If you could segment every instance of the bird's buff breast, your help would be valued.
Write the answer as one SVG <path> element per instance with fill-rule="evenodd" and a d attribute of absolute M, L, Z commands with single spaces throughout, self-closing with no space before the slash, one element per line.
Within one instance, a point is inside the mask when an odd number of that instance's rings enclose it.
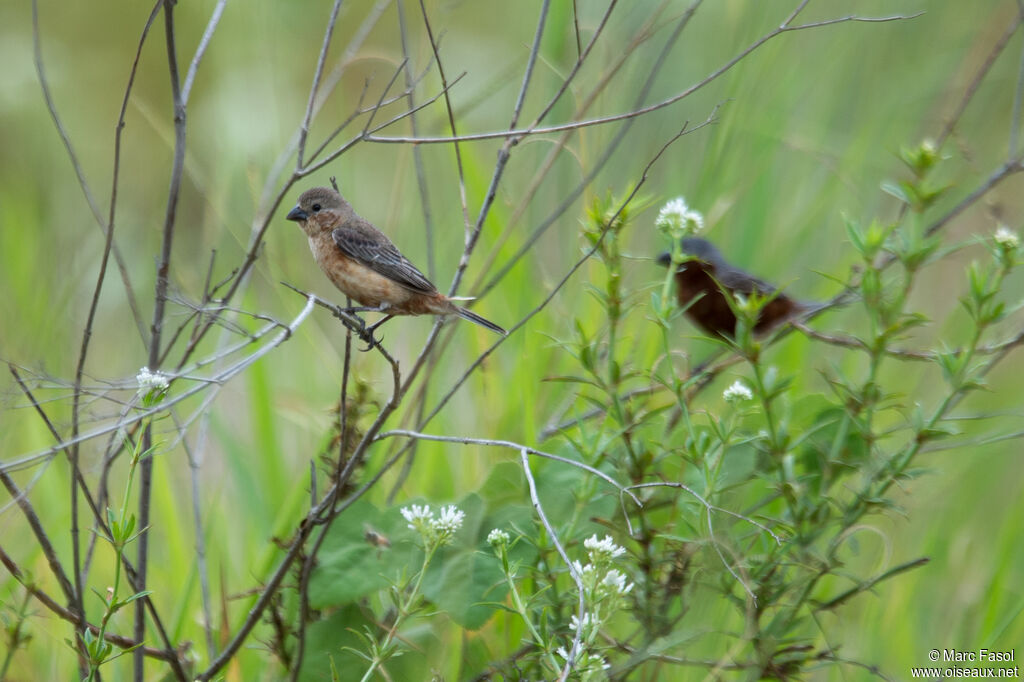
<path fill-rule="evenodd" d="M 375 307 L 386 305 L 406 314 L 420 314 L 427 311 L 413 310 L 415 294 L 388 278 L 344 255 L 338 248 L 329 233 L 309 238 L 309 244 L 317 264 L 339 290 L 362 305 Z"/>

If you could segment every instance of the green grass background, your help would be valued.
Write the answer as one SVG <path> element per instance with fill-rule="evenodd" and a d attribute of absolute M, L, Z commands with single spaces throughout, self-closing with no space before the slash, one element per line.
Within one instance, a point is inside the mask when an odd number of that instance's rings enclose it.
<path fill-rule="evenodd" d="M 940 131 L 982 61 L 1018 9 L 1011 0 L 811 2 L 802 19 L 926 12 L 911 20 L 877 24 L 849 23 L 779 36 L 692 97 L 640 120 L 590 190 L 621 192 L 684 121 L 697 125 L 721 102 L 718 122 L 680 140 L 656 166 L 643 192 L 659 202 L 680 194 L 708 217 L 710 237 L 737 262 L 807 298 L 831 296 L 836 286 L 814 271 L 842 276 L 854 261 L 843 220 L 893 219 L 897 206 L 878 186 L 901 172 L 898 149 Z M 870 519 L 879 535 L 864 540 L 865 572 L 925 555 L 930 565 L 880 586 L 823 622 L 828 640 L 847 657 L 877 665 L 899 680 L 933 648 L 1008 649 L 1024 645 L 1024 563 L 1019 520 L 1024 517 L 1019 443 L 1013 441 L 928 455 L 918 462 L 931 470 L 896 495 L 905 513 Z M 267 171 L 302 119 L 328 3 L 230 2 L 199 74 L 189 109 L 186 172 L 171 271 L 173 288 L 194 299 L 201 290 L 211 249 L 216 249 L 220 276 L 241 259 Z M 6 1 L 0 14 L 0 357 L 58 378 L 70 378 L 103 244 L 46 110 L 32 63 L 31 5 Z M 213 409 L 203 471 L 202 501 L 215 601 L 257 585 L 280 556 L 270 538 L 288 536 L 306 506 L 309 465 L 325 439 L 340 385 L 342 336 L 335 321 L 318 310 L 290 340 L 224 389 Z M 114 126 L 131 58 L 148 7 L 141 3 L 43 3 L 39 6 L 44 58 L 56 104 L 102 206 L 109 195 Z M 568 337 L 574 317 L 596 327 L 599 311 L 582 286 L 601 271 L 588 265 L 541 314 L 506 342 L 426 430 L 537 443 L 537 431 L 565 399 L 565 387 L 540 380 L 572 369 L 550 338 Z M 148 321 L 172 150 L 173 134 L 160 18 L 145 48 L 128 112 L 116 232 Z M 538 3 L 428 2 L 449 74 L 468 72 L 452 93 L 460 132 L 495 130 L 507 124 L 538 13 Z M 179 446 L 156 459 L 151 585 L 174 641 L 192 640 L 205 663 L 186 460 Z M 295 190 L 323 183 L 333 174 L 358 211 L 393 237 L 411 259 L 426 269 L 425 240 L 410 146 L 363 143 Z M 777 24 L 794 3 L 716 0 L 703 3 L 647 98 L 655 102 L 695 82 Z M 1018 33 L 984 82 L 943 152 L 951 156 L 942 178 L 956 185 L 943 207 L 965 195 L 1004 159 L 1022 41 Z M 507 326 L 536 306 L 580 252 L 581 200 L 475 309 Z M 302 300 L 278 284 L 281 279 L 332 298 L 334 289 L 312 266 L 305 239 L 278 211 L 241 307 L 289 320 Z M 413 473 L 396 500 L 454 501 L 479 487 L 496 464 L 516 455 L 471 447 L 421 444 Z M 131 378 L 146 361 L 114 270 L 109 271 L 86 372 L 95 380 Z M 388 7 L 312 130 L 316 141 L 350 111 L 367 77 L 374 97 L 401 58 L 394 7 Z M 462 216 L 451 147 L 423 146 L 435 225 L 436 281 L 445 289 L 462 248 Z M 618 127 L 591 127 L 578 134 L 498 255 L 502 264 L 590 166 Z M 69 679 L 74 658 L 63 642 L 71 629 L 34 604 L 31 647 L 16 654 L 11 680 Z M 913 304 L 937 320 L 920 337 L 960 343 L 956 298 L 972 251 L 947 260 L 924 275 Z M 551 145 L 538 137 L 516 147 L 467 279 L 472 282 Z M 462 638 L 454 627 L 438 627 L 438 642 L 412 660 L 455 680 L 464 655 L 480 661 L 515 646 L 516 636 L 491 626 Z M 567 3 L 556 3 L 523 119 L 530 121 L 570 67 L 575 50 Z M 655 36 L 637 51 L 594 105 L 592 116 L 627 111 L 674 19 L 687 5 L 670 2 Z M 0 460 L 50 446 L 49 435 L 9 378 L 3 378 Z M 992 232 L 998 217 L 1019 230 L 1024 185 L 1014 177 L 948 227 L 952 240 Z M 58 458 L 36 482 L 30 497 L 68 560 L 68 467 Z M 629 228 L 627 278 L 641 305 L 662 273 L 648 258 L 662 248 L 650 210 Z M 962 412 L 1009 411 L 1000 426 L 1020 430 L 1020 360 L 1012 357 Z M 579 82 L 592 85 L 657 3 L 642 1 L 620 7 Z M 835 357 L 851 370 L 859 361 L 792 337 L 774 351 L 773 363 L 800 376 L 801 391 L 824 391 L 814 365 Z M 429 393 L 432 403 L 494 338 L 463 323 Z M 44 560 L 18 514 L 8 508 L 0 517 L 2 545 L 54 591 Z M 478 211 L 500 142 L 463 144 L 470 217 Z M 402 319 L 384 327 L 385 342 L 408 368 L 432 321 Z M 208 0 L 178 5 L 179 58 L 186 64 L 214 4 Z M 938 384 L 934 370 L 912 365 L 891 371 L 888 384 L 927 404 Z M 252 638 L 226 679 L 276 679 L 279 672 Z M 339 56 L 368 10 L 368 2 L 344 3 L 331 56 Z M 369 354 L 355 356 L 355 371 L 383 398 L 390 386 L 384 364 Z M 649 362 L 658 352 L 639 307 L 634 312 L 636 363 Z M 429 60 L 416 5 L 408 5 L 417 73 Z M 421 117 L 421 135 L 446 135 L 444 108 L 437 103 Z M 67 390 L 43 391 L 57 425 L 68 428 Z M 110 554 L 101 547 L 90 585 L 103 589 L 109 579 Z M 680 322 L 679 344 L 699 356 L 710 347 Z M 0 573 L 0 600 L 13 605 L 23 592 L 6 573 Z M 585 40 L 604 8 L 580 1 Z M 224 602 L 230 626 L 243 618 L 247 600 Z M 855 310 L 825 318 L 838 329 L 859 324 Z M 701 679 L 702 671 L 660 669 L 663 679 Z M 859 670 L 820 672 L 820 679 L 859 679 Z M 106 671 L 107 679 L 128 679 L 124 660 Z M 568 120 L 569 99 L 555 108 L 548 122 Z M 86 448 L 87 468 L 98 472 L 100 454 Z M 697 631 L 716 628 L 695 614 L 688 623 Z M 417 97 L 437 91 L 432 72 Z M 1020 292 L 1021 277 L 1014 276 L 1007 291 Z M 127 611 L 114 624 L 130 630 Z M 382 134 L 408 134 L 407 125 Z"/>

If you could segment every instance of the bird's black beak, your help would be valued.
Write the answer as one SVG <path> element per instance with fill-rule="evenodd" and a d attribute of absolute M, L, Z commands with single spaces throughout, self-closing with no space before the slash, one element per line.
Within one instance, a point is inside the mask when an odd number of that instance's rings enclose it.
<path fill-rule="evenodd" d="M 667 251 L 660 254 L 657 258 L 658 264 L 666 267 L 671 264 L 671 253 Z"/>
<path fill-rule="evenodd" d="M 299 222 L 303 222 L 307 220 L 309 216 L 307 212 L 297 205 L 287 214 L 286 218 L 289 220 Z"/>

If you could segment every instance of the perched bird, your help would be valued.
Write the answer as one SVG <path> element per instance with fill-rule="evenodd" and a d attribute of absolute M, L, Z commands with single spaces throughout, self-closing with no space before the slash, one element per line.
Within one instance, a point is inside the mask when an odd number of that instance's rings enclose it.
<path fill-rule="evenodd" d="M 675 274 L 677 299 L 680 306 L 687 306 L 686 315 L 710 335 L 734 337 L 737 319 L 722 290 L 746 296 L 756 293 L 761 296 L 774 296 L 761 310 L 753 331 L 757 334 L 763 334 L 776 326 L 817 308 L 813 305 L 798 301 L 780 292 L 773 286 L 729 264 L 716 247 L 706 240 L 690 236 L 681 241 L 682 252 L 694 258 L 680 264 Z M 671 254 L 666 252 L 657 257 L 660 265 L 670 266 L 672 262 Z"/>
<path fill-rule="evenodd" d="M 444 295 L 402 254 L 386 235 L 355 213 L 352 207 L 338 192 L 326 187 L 309 189 L 300 196 L 297 204 L 287 215 L 287 219 L 297 222 L 307 236 L 311 250 L 318 265 L 337 288 L 365 307 L 349 309 L 353 312 L 381 312 L 387 316 L 370 327 L 370 331 L 397 315 L 456 315 L 503 335 L 507 333 L 503 328 L 460 306 Z"/>

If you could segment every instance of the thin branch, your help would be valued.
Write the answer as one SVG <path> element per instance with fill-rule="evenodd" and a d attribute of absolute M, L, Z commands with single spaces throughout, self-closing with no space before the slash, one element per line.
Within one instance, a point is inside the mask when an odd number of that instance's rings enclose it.
<path fill-rule="evenodd" d="M 82 614 L 77 609 L 78 601 L 73 584 L 67 575 L 50 539 L 33 507 L 26 496 L 19 488 L 6 471 L 0 470 L 0 480 L 24 515 L 30 527 L 38 545 L 46 560 L 73 612 L 77 614 Z M 76 619 L 81 618 L 81 615 L 76 615 Z"/>
<path fill-rule="evenodd" d="M 643 506 L 639 499 L 625 487 L 603 472 L 582 462 L 535 449 L 531 447 L 505 440 L 473 438 L 469 437 L 433 435 L 402 429 L 396 429 L 381 433 L 375 440 L 381 440 L 392 437 L 403 437 L 428 441 L 468 444 L 507 448 L 570 465 L 585 471 L 600 478 L 614 487 L 621 493 L 627 495 L 639 506 Z"/>
<path fill-rule="evenodd" d="M 306 643 L 307 623 L 311 620 L 308 595 L 309 584 L 318 555 L 329 533 L 331 523 L 324 523 L 322 528 L 304 562 L 301 570 L 298 591 L 300 602 L 299 618 L 297 628 L 295 650 L 290 678 L 291 682 L 297 682 L 303 663 Z M 351 365 L 352 337 L 352 329 L 346 329 L 342 379 L 339 401 L 339 442 L 335 471 L 341 471 L 345 462 L 346 448 L 348 440 L 348 394 Z M 315 508 L 317 500 L 315 464 L 311 461 L 310 509 Z M 336 488 L 332 491 L 334 500 L 331 514 L 337 514 L 337 501 L 342 489 Z M 351 300 L 346 297 L 346 306 L 351 306 Z"/>
<path fill-rule="evenodd" d="M 390 1 L 391 0 L 379 0 L 364 20 L 348 43 L 345 50 L 320 88 L 313 109 L 313 118 L 317 115 L 339 82 L 347 66 L 351 63 Z M 283 188 L 278 188 L 282 174 L 292 155 L 296 153 L 301 132 L 301 123 L 299 124 L 288 143 L 282 150 L 272 166 L 267 176 L 261 196 L 259 216 L 267 214 L 263 209 L 267 202 L 268 197 L 274 196 L 275 192 L 282 194 L 287 190 L 289 183 Z M 252 248 L 252 239 L 249 246 Z"/>
<path fill-rule="evenodd" d="M 481 287 L 473 292 L 474 296 L 483 297 L 496 286 L 511 270 L 517 262 L 529 252 L 540 238 L 577 200 L 591 183 L 604 168 L 627 135 L 635 121 L 631 118 L 621 128 L 607 146 L 594 166 L 556 208 L 537 226 L 512 257 L 502 265 L 494 275 Z M 634 107 L 640 107 L 648 96 L 670 53 L 701 2 L 696 0 L 678 20 L 673 31 L 664 44 L 643 86 L 634 101 Z"/>
<path fill-rule="evenodd" d="M 516 129 L 462 135 L 447 137 L 422 137 L 418 138 L 391 136 L 387 137 L 372 135 L 364 139 L 373 142 L 395 144 L 447 144 L 462 142 L 540 135 L 568 130 L 573 130 L 616 122 L 638 117 L 669 106 L 689 96 L 729 70 L 744 58 L 768 41 L 784 33 L 850 22 L 883 22 L 912 19 L 920 15 L 895 15 L 884 17 L 869 17 L 849 16 L 821 22 L 795 26 L 785 24 L 763 36 L 742 51 L 721 67 L 690 87 L 660 102 L 641 108 L 618 114 L 544 127 Z"/>
<path fill-rule="evenodd" d="M 64 441 L 41 451 L 6 462 L 0 462 L 0 472 L 8 472 L 20 470 L 49 459 L 56 453 L 74 444 L 119 431 L 143 420 L 155 417 L 212 386 L 222 385 L 243 371 L 293 335 L 298 326 L 308 317 L 315 304 L 314 297 L 308 297 L 306 304 L 289 325 L 263 347 L 238 361 L 211 377 L 203 380 L 195 386 L 176 395 L 170 396 L 153 408 L 139 410 L 114 424 L 104 426 L 80 435 L 73 441 Z M 247 341 L 194 364 L 196 368 L 212 363 L 236 351 L 241 347 L 250 345 L 252 341 Z M 263 336 L 278 325 L 269 325 L 257 336 Z M 173 375 L 169 378 L 172 383 L 176 379 L 185 377 Z"/>
<path fill-rule="evenodd" d="M 0 545 L 0 561 L 15 579 L 34 597 L 50 611 L 59 617 L 71 623 L 81 630 L 88 630 L 95 634 L 99 634 L 99 627 L 84 620 L 74 612 L 62 606 L 30 580 Z M 175 652 L 170 652 L 166 650 L 142 646 L 141 649 L 148 658 L 170 662 L 179 659 Z M 103 639 L 123 649 L 131 649 L 139 646 L 138 642 L 108 631 Z"/>
<path fill-rule="evenodd" d="M 1005 163 L 991 175 L 978 187 L 943 216 L 928 227 L 926 231 L 926 236 L 930 236 L 940 230 L 950 221 L 976 202 L 988 192 L 1007 178 L 1024 170 L 1024 165 L 1019 158 Z M 897 257 L 890 255 L 887 263 L 892 261 Z"/>
<path fill-rule="evenodd" d="M 574 663 L 580 651 L 584 623 L 585 597 L 585 590 L 581 576 L 565 550 L 544 511 L 538 495 L 534 478 L 530 469 L 528 451 L 524 448 L 520 452 L 521 465 L 528 484 L 532 504 L 558 553 L 567 567 L 569 573 L 576 585 L 578 595 L 577 618 L 577 624 L 572 645 L 566 659 L 566 663 L 558 679 L 561 682 L 567 679 L 573 668 Z"/>
<path fill-rule="evenodd" d="M 297 168 L 302 168 L 304 164 L 304 154 L 314 107 L 328 51 L 336 24 L 342 0 L 334 0 L 330 16 L 327 23 L 311 86 L 306 109 L 297 144 Z"/>
<path fill-rule="evenodd" d="M 218 0 L 209 20 L 206 28 L 191 62 L 182 89 L 181 100 L 187 105 L 191 91 L 199 65 L 207 49 L 220 20 L 227 0 Z"/>
<path fill-rule="evenodd" d="M 705 508 L 709 513 L 713 511 L 729 515 L 755 526 L 768 534 L 775 540 L 778 545 L 782 546 L 782 539 L 774 531 L 750 517 L 712 504 L 690 487 L 684 484 L 676 482 L 653 482 L 649 483 L 644 483 L 628 486 L 627 490 L 657 487 L 668 487 L 681 489 L 688 493 L 698 500 Z"/>
<path fill-rule="evenodd" d="M 162 244 L 158 262 L 154 298 L 154 309 L 151 327 L 148 368 L 155 371 L 159 366 L 162 332 L 169 280 L 169 271 L 176 220 L 176 214 L 184 168 L 186 137 L 186 105 L 182 97 L 178 68 L 174 19 L 175 0 L 164 0 L 163 9 L 166 47 L 171 90 L 175 134 L 174 151 L 168 195 L 162 233 Z M 141 463 L 140 470 L 138 520 L 139 528 L 136 591 L 145 591 L 147 583 L 150 516 L 153 468 L 153 457 L 145 457 Z M 136 605 L 133 637 L 140 642 L 145 638 L 145 606 L 141 602 Z M 144 682 L 144 655 L 137 651 L 133 656 L 134 675 L 136 682 Z M 147 425 L 142 434 L 142 451 L 148 451 L 152 448 L 151 426 Z"/>
<path fill-rule="evenodd" d="M 1022 100 L 1024 100 L 1024 48 L 1022 48 L 1020 63 L 1018 69 L 1018 76 L 1015 91 L 1014 102 L 1011 117 L 1007 156 L 1008 159 L 1018 158 L 1023 154 L 1018 148 L 1018 141 L 1021 123 L 1022 107 Z M 1018 25 L 1024 15 L 1024 8 L 1021 8 L 1018 18 Z"/>
<path fill-rule="evenodd" d="M 931 561 L 927 556 L 903 563 L 887 570 L 880 574 L 857 584 L 846 591 L 827 601 L 815 607 L 815 611 L 833 610 L 858 594 L 872 589 L 881 582 L 887 579 L 925 565 Z"/>
<path fill-rule="evenodd" d="M 438 43 L 434 35 L 426 8 L 423 0 L 419 0 L 423 21 L 441 80 L 449 126 L 453 138 L 458 136 L 454 114 L 449 92 L 448 81 L 440 57 Z M 469 238 L 469 219 L 467 199 L 466 195 L 464 171 L 460 148 L 457 139 L 453 144 L 453 150 L 455 154 L 460 201 L 462 209 L 464 223 L 467 233 L 467 242 Z M 364 134 L 363 139 L 369 139 Z"/>
<path fill-rule="evenodd" d="M 77 180 L 97 225 L 104 234 L 110 229 L 110 225 L 104 221 L 100 208 L 93 195 L 68 134 L 59 116 L 51 94 L 43 63 L 38 20 L 38 0 L 32 0 L 34 59 L 38 78 L 50 116 L 66 150 Z M 125 291 L 127 299 L 142 340 L 146 340 L 145 327 L 128 273 L 128 267 L 115 241 L 112 248 Z M 135 72 L 142 46 L 155 15 L 156 7 L 149 19 L 143 32 L 132 68 L 132 78 Z M 164 0 L 156 0 L 157 9 Z"/>
<path fill-rule="evenodd" d="M 689 493 L 705 506 L 705 513 L 711 545 L 715 550 L 723 565 L 756 605 L 757 598 L 752 589 L 727 560 L 722 551 L 719 542 L 716 537 L 713 526 L 712 511 L 713 506 L 691 488 L 681 483 L 671 482 L 658 482 L 654 483 L 639 484 L 629 487 L 633 488 L 660 487 L 670 487 L 682 489 Z M 715 508 L 754 524 L 770 533 L 780 546 L 781 540 L 771 530 L 751 519 L 735 512 Z"/>
<path fill-rule="evenodd" d="M 997 40 L 966 88 L 954 111 L 941 131 L 936 141 L 937 148 L 941 148 L 958 123 L 981 83 L 1024 19 L 1024 13 L 1018 12 L 1015 21 L 1011 23 L 1001 37 Z M 1012 153 L 1009 158 L 1013 158 Z"/>
<path fill-rule="evenodd" d="M 582 55 L 579 20 L 579 16 L 577 0 L 572 0 L 572 8 L 573 20 L 574 34 L 578 58 Z"/>
<path fill-rule="evenodd" d="M 508 335 L 496 341 L 472 363 L 439 401 L 417 428 L 422 429 L 444 406 L 477 368 L 508 338 L 548 305 L 548 304 L 583 264 L 589 260 L 601 245 L 606 234 L 604 229 L 593 245 L 573 265 L 540 303 L 509 329 Z M 610 225 L 634 198 L 646 182 L 649 174 L 654 165 L 673 143 L 682 137 L 698 130 L 712 122 L 717 111 L 717 106 L 707 120 L 692 129 L 687 124 L 667 142 L 659 150 L 643 170 L 639 180 L 614 214 L 605 225 Z"/>
<path fill-rule="evenodd" d="M 815 330 L 800 322 L 791 322 L 794 327 L 809 337 L 831 345 L 870 352 L 872 351 L 863 340 L 851 336 L 835 334 L 828 334 Z M 941 355 L 958 355 L 964 352 L 964 348 L 958 348 L 946 351 L 923 351 L 886 347 L 883 352 L 887 355 L 908 360 L 921 361 L 934 361 Z M 1002 352 L 1013 347 L 1024 343 L 1024 329 L 1012 337 L 1004 341 L 979 347 L 973 350 L 974 355 L 989 355 Z"/>
<path fill-rule="evenodd" d="M 357 116 L 373 111 L 375 109 L 358 110 L 333 132 L 309 159 L 308 165 L 294 172 L 293 180 L 301 179 L 322 169 L 338 158 L 357 144 L 365 140 L 367 134 L 363 131 L 348 140 L 319 161 L 312 163 L 326 147 L 333 138 Z M 376 132 L 387 128 L 428 107 L 442 97 L 467 75 L 463 72 L 449 82 L 446 87 L 422 103 L 393 117 L 385 122 L 377 125 L 369 130 L 370 135 Z M 386 106 L 405 97 L 404 93 L 393 98 L 382 101 L 381 106 Z"/>
<path fill-rule="evenodd" d="M 188 460 L 190 475 L 193 529 L 195 536 L 196 570 L 198 575 L 202 605 L 204 635 L 208 658 L 212 658 L 216 653 L 211 606 L 212 601 L 210 591 L 205 539 L 205 532 L 200 501 L 200 472 L 206 444 L 209 421 L 209 412 L 204 410 L 197 433 L 194 447 L 189 447 L 184 431 L 187 426 L 178 426 L 181 433 L 181 442 Z"/>
<path fill-rule="evenodd" d="M 320 504 L 310 510 L 296 532 L 284 556 L 264 586 L 262 592 L 231 640 L 224 649 L 196 679 L 205 682 L 214 676 L 232 659 L 262 616 L 291 566 L 301 553 L 314 527 L 318 524 L 330 525 L 346 507 L 337 507 L 337 498 L 347 485 L 356 468 L 365 458 L 367 451 L 383 424 L 396 409 L 404 394 L 398 362 L 380 345 L 376 343 L 374 347 L 388 363 L 392 371 L 392 395 L 365 433 L 329 491 L 326 492 Z M 317 299 L 313 296 L 308 296 L 306 310 L 310 310 Z"/>
<path fill-rule="evenodd" d="M 422 155 L 422 149 L 418 146 L 413 146 L 412 152 L 424 224 L 426 247 L 427 273 L 429 279 L 433 281 L 436 277 L 436 269 L 434 249 L 433 220 L 429 199 L 429 195 Z M 396 8 L 400 40 L 404 62 L 404 69 L 407 103 L 407 109 L 415 111 L 414 83 L 408 39 L 408 30 L 406 25 L 404 0 L 396 0 Z M 417 117 L 412 113 L 409 117 L 410 128 L 414 137 L 419 137 Z"/>

